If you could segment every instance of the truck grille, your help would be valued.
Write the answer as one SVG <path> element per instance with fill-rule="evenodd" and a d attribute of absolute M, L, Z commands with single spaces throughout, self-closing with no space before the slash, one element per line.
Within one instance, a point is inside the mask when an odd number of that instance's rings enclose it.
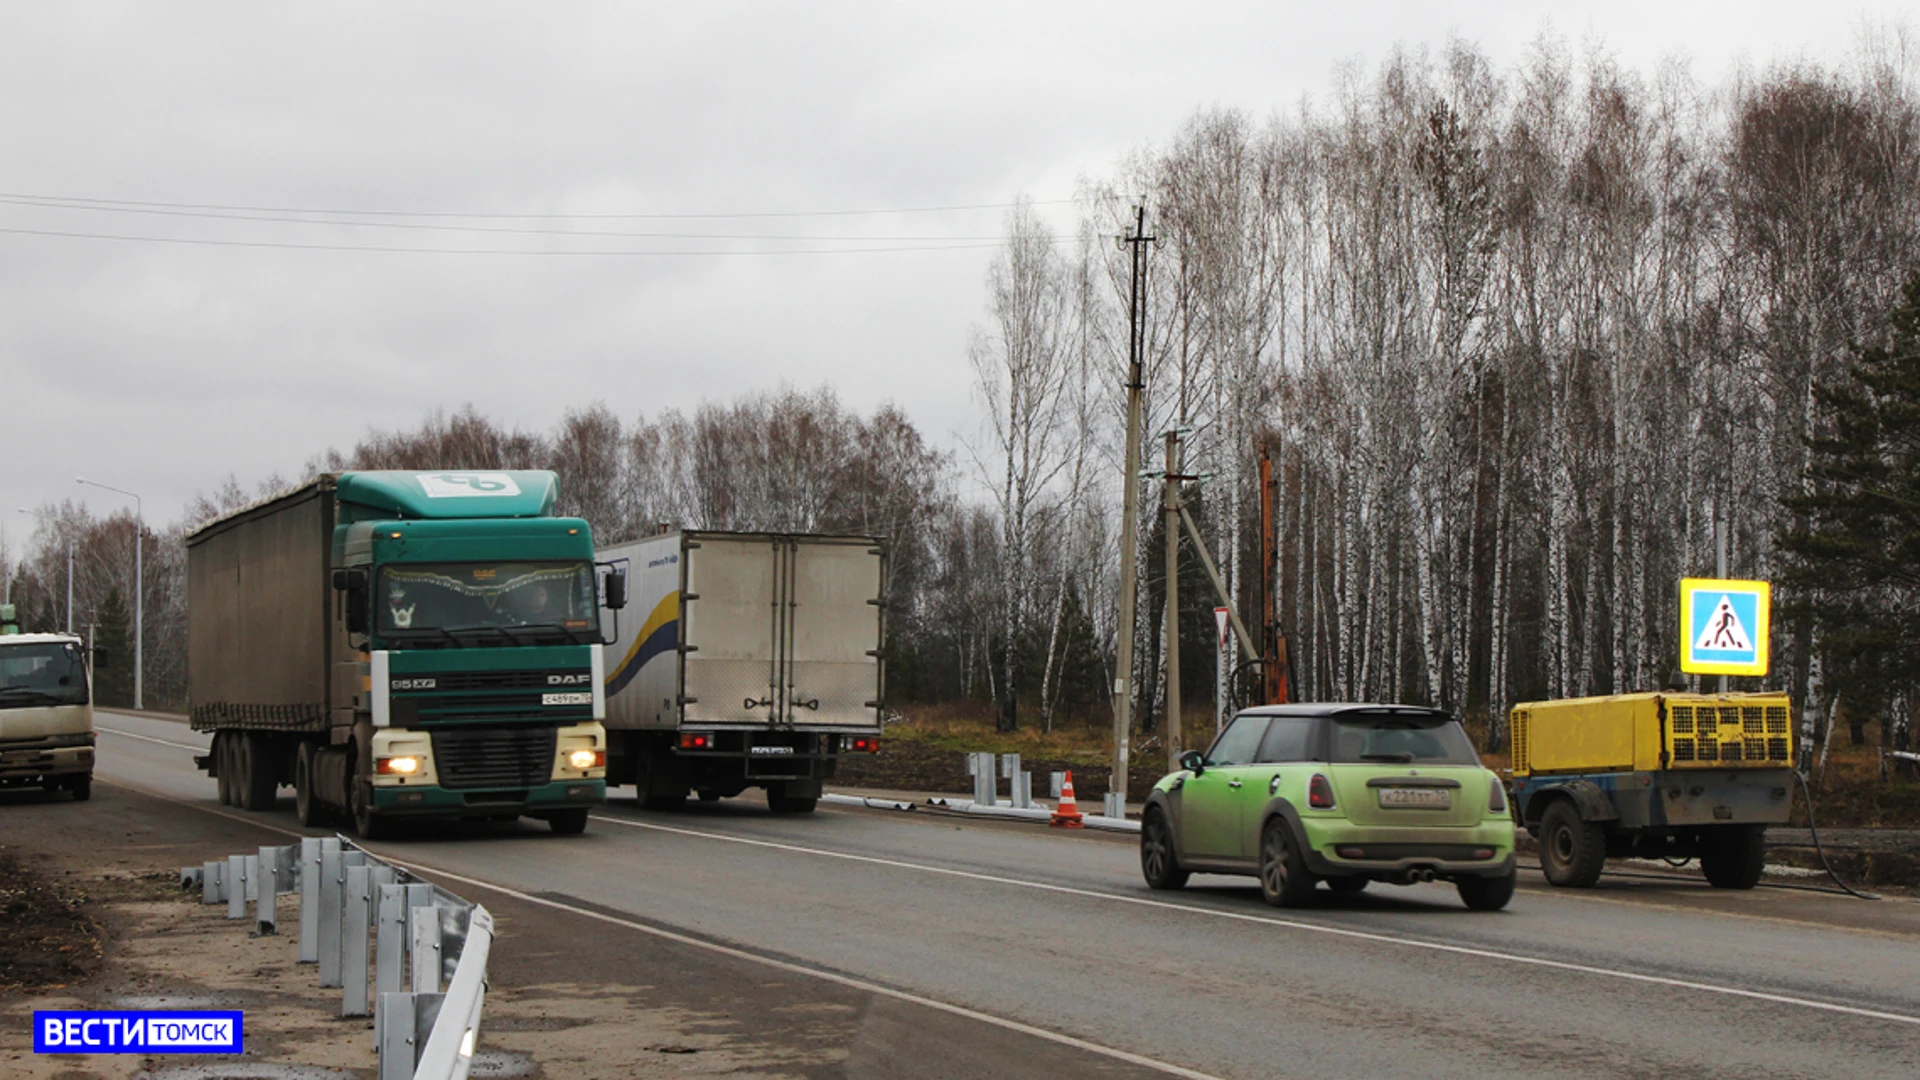
<path fill-rule="evenodd" d="M 476 690 L 527 689 L 556 690 L 585 688 L 590 672 L 583 669 L 558 671 L 507 671 L 451 672 L 434 675 L 436 690 Z M 549 683 L 549 675 L 573 676 L 581 681 L 577 684 L 553 685 Z"/>
<path fill-rule="evenodd" d="M 529 787 L 547 784 L 551 779 L 557 735 L 552 727 L 533 728 L 484 728 L 436 730 L 432 735 L 434 762 L 441 786 L 451 789 Z"/>
<path fill-rule="evenodd" d="M 1511 728 L 1509 741 L 1512 751 L 1512 770 L 1515 775 L 1528 775 L 1530 771 L 1529 749 L 1530 745 L 1530 711 L 1525 709 L 1515 709 L 1511 716 Z"/>

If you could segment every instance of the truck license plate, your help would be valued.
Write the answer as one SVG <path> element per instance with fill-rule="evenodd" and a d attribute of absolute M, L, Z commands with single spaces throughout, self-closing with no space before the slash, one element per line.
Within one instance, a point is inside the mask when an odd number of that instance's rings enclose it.
<path fill-rule="evenodd" d="M 1379 789 L 1379 805 L 1385 808 L 1451 809 L 1452 791 L 1445 788 L 1397 787 Z"/>
<path fill-rule="evenodd" d="M 593 696 L 591 692 L 560 692 L 558 693 L 542 693 L 542 705 L 592 705 Z"/>

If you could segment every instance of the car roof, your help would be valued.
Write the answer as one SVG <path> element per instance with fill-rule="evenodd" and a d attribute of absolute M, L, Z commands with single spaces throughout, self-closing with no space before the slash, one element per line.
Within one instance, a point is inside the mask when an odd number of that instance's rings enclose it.
<path fill-rule="evenodd" d="M 1308 717 L 1328 717 L 1347 713 L 1394 714 L 1410 717 L 1435 717 L 1452 720 L 1452 715 L 1442 710 L 1421 706 L 1368 703 L 1337 703 L 1305 703 L 1252 706 L 1241 710 L 1240 715 Z"/>

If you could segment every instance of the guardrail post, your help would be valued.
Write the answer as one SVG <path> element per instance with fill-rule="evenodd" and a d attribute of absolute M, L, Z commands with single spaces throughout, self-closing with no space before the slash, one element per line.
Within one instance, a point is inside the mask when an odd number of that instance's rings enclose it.
<path fill-rule="evenodd" d="M 338 839 L 330 839 L 322 851 L 317 920 L 317 959 L 319 967 L 319 985 L 323 988 L 341 987 L 341 928 L 345 854 Z"/>
<path fill-rule="evenodd" d="M 442 962 L 442 946 L 439 907 L 430 905 L 410 907 L 411 933 L 410 938 L 411 988 L 415 995 L 439 993 Z"/>
<path fill-rule="evenodd" d="M 344 900 L 343 954 L 341 975 L 344 985 L 342 1017 L 366 1016 L 371 1014 L 368 992 L 368 958 L 371 924 L 371 866 L 363 864 L 347 867 Z"/>
<path fill-rule="evenodd" d="M 375 1017 L 376 1047 L 384 1047 L 384 1026 L 386 1022 L 386 997 L 403 992 L 405 979 L 406 885 L 383 883 L 377 886 L 377 905 L 375 943 L 375 970 L 374 987 L 377 1006 Z"/>
<path fill-rule="evenodd" d="M 247 856 L 232 855 L 227 858 L 227 886 L 226 893 L 228 919 L 237 919 L 244 918 L 248 890 L 247 885 Z"/>
<path fill-rule="evenodd" d="M 224 874 L 225 861 L 208 860 L 204 863 L 201 880 L 202 886 L 202 903 L 209 905 L 217 903 L 224 899 L 221 887 L 221 880 Z"/>
<path fill-rule="evenodd" d="M 300 906 L 300 935 L 298 961 L 304 963 L 316 963 L 319 956 L 319 890 L 321 878 L 321 853 L 325 840 L 318 838 L 302 838 L 299 847 L 298 881 L 301 899 Z M 332 843 L 337 846 L 339 841 L 333 838 Z"/>
<path fill-rule="evenodd" d="M 1050 797 L 1057 799 L 1062 795 L 1065 781 L 1065 771 L 1055 771 L 1050 774 Z"/>
<path fill-rule="evenodd" d="M 279 847 L 261 846 L 255 859 L 255 864 L 258 868 L 257 874 L 255 915 L 257 932 L 263 936 L 277 935 L 277 898 L 280 878 L 278 862 Z"/>
<path fill-rule="evenodd" d="M 378 1080 L 411 1080 L 415 1066 L 414 995 L 406 992 L 382 992 L 377 997 L 376 1028 L 376 1048 L 378 1056 Z"/>
<path fill-rule="evenodd" d="M 1031 785 L 1031 773 L 1021 768 L 1021 755 L 1017 753 L 1000 754 L 1001 775 L 1009 780 L 1009 802 L 1015 809 L 1033 809 Z"/>
<path fill-rule="evenodd" d="M 969 763 L 968 768 L 973 780 L 974 793 L 973 800 L 977 805 L 992 806 L 996 804 L 996 781 L 994 765 L 994 755 L 990 752 L 973 752 L 968 754 Z"/>

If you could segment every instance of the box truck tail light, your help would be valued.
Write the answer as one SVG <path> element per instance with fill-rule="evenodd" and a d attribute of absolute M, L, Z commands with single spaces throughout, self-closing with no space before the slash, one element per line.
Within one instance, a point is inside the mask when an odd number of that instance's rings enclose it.
<path fill-rule="evenodd" d="M 712 748 L 712 741 L 710 736 L 706 734 L 682 733 L 680 740 L 680 748 L 684 750 L 703 750 Z"/>
<path fill-rule="evenodd" d="M 605 752 L 587 749 L 573 750 L 569 755 L 569 763 L 573 768 L 582 770 L 605 766 L 606 757 Z"/>
<path fill-rule="evenodd" d="M 375 772 L 380 775 L 412 775 L 418 772 L 420 767 L 420 761 L 417 757 L 409 756 L 378 758 L 375 762 Z"/>
<path fill-rule="evenodd" d="M 875 737 L 860 736 L 851 738 L 846 742 L 846 748 L 848 752 L 877 753 L 879 749 L 879 739 Z"/>
<path fill-rule="evenodd" d="M 1509 810 L 1502 784 L 1496 776 L 1490 785 L 1489 811 L 1493 813 L 1505 813 Z"/>
<path fill-rule="evenodd" d="M 1308 794 L 1309 806 L 1316 809 L 1334 809 L 1336 804 L 1333 790 L 1327 776 L 1317 773 L 1310 779 Z"/>

